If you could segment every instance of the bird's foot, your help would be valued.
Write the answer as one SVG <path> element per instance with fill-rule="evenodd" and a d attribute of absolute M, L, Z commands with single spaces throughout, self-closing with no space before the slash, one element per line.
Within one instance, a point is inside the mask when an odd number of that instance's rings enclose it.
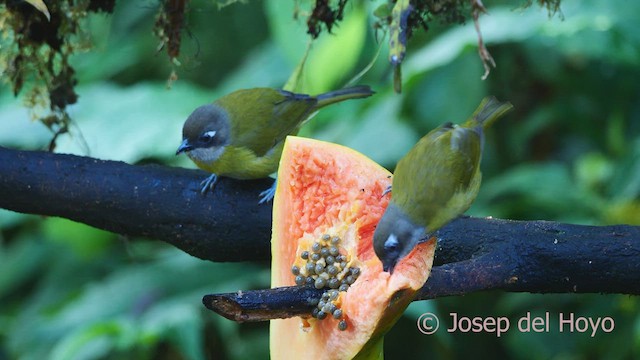
<path fill-rule="evenodd" d="M 218 176 L 215 174 L 211 174 L 211 175 L 201 182 L 201 191 L 200 191 L 202 195 L 205 195 L 207 191 L 213 191 L 218 179 Z"/>
<path fill-rule="evenodd" d="M 270 201 L 274 198 L 276 190 L 277 183 L 277 179 L 273 182 L 272 186 L 265 190 L 261 192 L 259 196 L 260 196 L 259 204 L 265 203 Z"/>
<path fill-rule="evenodd" d="M 383 192 L 381 195 L 381 197 L 383 197 L 392 191 L 392 187 L 390 184 Z"/>

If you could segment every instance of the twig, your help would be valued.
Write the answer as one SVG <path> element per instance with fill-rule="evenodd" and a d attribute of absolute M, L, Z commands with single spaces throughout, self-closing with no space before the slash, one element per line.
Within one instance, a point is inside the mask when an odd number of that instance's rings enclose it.
<path fill-rule="evenodd" d="M 442 265 L 434 267 L 425 285 L 418 293 L 416 300 L 420 300 L 471 293 L 486 290 L 500 290 L 512 292 L 553 293 L 615 293 L 640 295 L 640 228 L 632 226 L 581 226 L 542 221 L 526 222 L 491 219 L 460 218 L 441 230 L 438 235 L 439 243 L 436 253 L 436 262 Z M 210 309 L 230 319 L 244 321 L 261 321 L 277 318 L 308 315 L 312 308 L 308 304 L 308 297 L 320 297 L 322 292 L 296 287 L 243 292 L 240 298 L 236 293 L 209 295 L 205 296 L 204 303 Z M 224 299 L 224 308 L 211 300 Z"/>
<path fill-rule="evenodd" d="M 472 10 L 472 15 L 476 31 L 478 38 L 478 49 L 479 55 L 482 61 L 485 71 L 481 79 L 485 81 L 489 74 L 491 69 L 490 65 L 495 68 L 496 64 L 493 58 L 485 46 L 481 32 L 479 23 L 479 19 L 480 13 L 487 13 L 487 11 L 483 4 L 481 0 L 471 0 Z"/>

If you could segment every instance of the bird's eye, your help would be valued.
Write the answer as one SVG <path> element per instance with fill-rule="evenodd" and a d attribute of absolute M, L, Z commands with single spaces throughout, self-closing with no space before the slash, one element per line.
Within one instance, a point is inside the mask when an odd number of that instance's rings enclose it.
<path fill-rule="evenodd" d="M 203 142 L 209 142 L 215 136 L 216 132 L 217 131 L 206 131 L 208 132 L 204 132 L 200 137 L 200 140 Z"/>
<path fill-rule="evenodd" d="M 397 238 L 394 234 L 391 234 L 387 239 L 384 244 L 384 247 L 386 251 L 392 251 L 396 249 L 398 247 L 399 243 L 398 239 Z"/>

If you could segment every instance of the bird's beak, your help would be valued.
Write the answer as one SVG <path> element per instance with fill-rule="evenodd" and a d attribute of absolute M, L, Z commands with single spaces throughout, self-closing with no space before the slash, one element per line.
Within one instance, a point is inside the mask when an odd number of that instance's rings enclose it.
<path fill-rule="evenodd" d="M 394 263 L 389 263 L 383 262 L 383 270 L 390 273 L 390 275 L 392 274 L 396 264 Z"/>
<path fill-rule="evenodd" d="M 188 139 L 184 139 L 180 146 L 178 148 L 176 152 L 176 156 L 177 155 L 183 152 L 187 152 L 193 149 L 193 146 L 189 143 Z"/>

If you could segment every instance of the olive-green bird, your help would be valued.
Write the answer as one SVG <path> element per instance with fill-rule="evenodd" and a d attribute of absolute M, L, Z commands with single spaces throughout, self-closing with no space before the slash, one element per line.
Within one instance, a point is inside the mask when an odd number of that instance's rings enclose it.
<path fill-rule="evenodd" d="M 375 253 L 382 262 L 384 271 L 392 272 L 397 263 L 404 257 L 419 243 L 427 240 L 440 228 L 466 211 L 476 198 L 481 182 L 480 164 L 484 140 L 484 130 L 513 107 L 510 103 L 502 103 L 493 97 L 484 99 L 469 120 L 462 125 L 446 123 L 428 133 L 399 161 L 395 169 L 392 182 L 392 193 L 390 202 L 374 233 L 373 242 Z"/>
<path fill-rule="evenodd" d="M 202 193 L 213 188 L 219 175 L 239 179 L 254 179 L 266 177 L 277 170 L 286 135 L 296 134 L 302 124 L 322 107 L 346 100 L 368 97 L 375 93 L 367 86 L 358 86 L 338 90 L 313 96 L 269 88 L 255 88 L 236 91 L 208 104 L 198 107 L 187 119 L 183 127 L 183 140 L 175 155 L 185 152 L 199 168 L 212 173 L 202 184 Z M 275 182 L 273 187 L 261 193 L 261 203 L 269 200 L 274 196 Z"/>

